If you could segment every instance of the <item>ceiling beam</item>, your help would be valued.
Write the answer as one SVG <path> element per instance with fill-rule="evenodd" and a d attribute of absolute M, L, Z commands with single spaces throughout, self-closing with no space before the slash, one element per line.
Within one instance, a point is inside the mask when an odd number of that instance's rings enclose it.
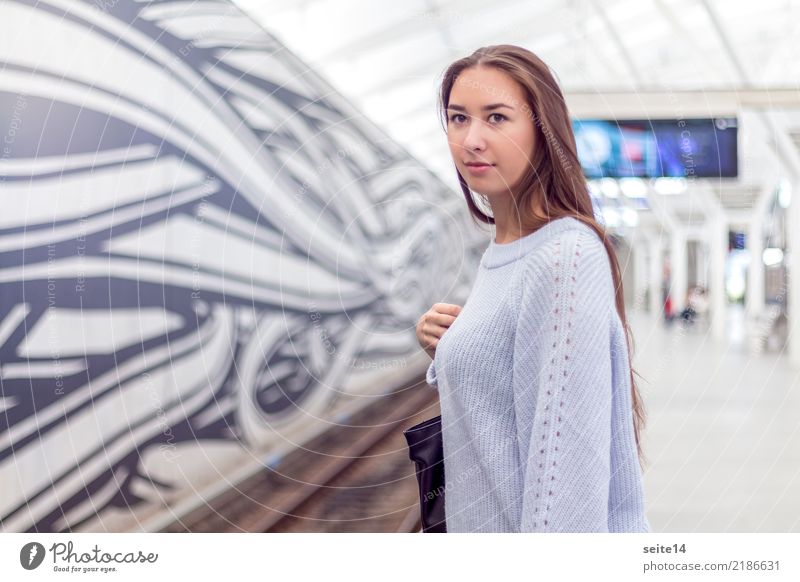
<path fill-rule="evenodd" d="M 668 91 L 664 90 L 638 90 L 634 93 L 626 90 L 585 92 L 566 90 L 565 97 L 571 114 L 576 117 L 625 118 L 643 118 L 666 117 L 675 118 L 679 114 L 686 117 L 693 116 L 711 117 L 734 116 L 742 109 L 764 110 L 773 109 L 800 109 L 800 88 L 777 87 L 769 88 L 751 88 L 742 87 L 725 90 Z"/>
<path fill-rule="evenodd" d="M 752 81 L 743 63 L 725 31 L 722 26 L 720 19 L 711 0 L 700 0 L 705 9 L 721 43 L 725 52 L 735 69 L 740 78 L 747 87 L 752 86 Z"/>
<path fill-rule="evenodd" d="M 759 118 L 763 123 L 771 137 L 769 141 L 777 157 L 785 162 L 787 169 L 793 172 L 797 176 L 798 151 L 784 130 L 776 124 L 772 116 L 765 109 L 757 112 Z M 741 81 L 748 87 L 752 87 L 753 83 L 736 50 L 722 26 L 711 0 L 701 0 L 709 16 L 722 43 L 726 53 L 736 69 Z"/>
<path fill-rule="evenodd" d="M 631 57 L 631 52 L 625 47 L 620 34 L 599 0 L 592 0 L 592 4 L 609 33 L 611 40 L 618 50 L 622 60 L 625 64 L 634 81 L 634 85 L 638 87 L 645 84 L 639 69 Z"/>

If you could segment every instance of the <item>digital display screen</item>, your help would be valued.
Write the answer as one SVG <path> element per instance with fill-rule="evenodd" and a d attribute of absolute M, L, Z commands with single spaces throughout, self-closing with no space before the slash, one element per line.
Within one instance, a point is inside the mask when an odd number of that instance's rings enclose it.
<path fill-rule="evenodd" d="M 703 178 L 738 177 L 738 127 L 736 118 L 704 118 L 700 119 L 606 120 L 589 119 L 572 121 L 580 161 L 586 178 L 616 178 L 629 177 L 652 178 L 664 177 Z"/>

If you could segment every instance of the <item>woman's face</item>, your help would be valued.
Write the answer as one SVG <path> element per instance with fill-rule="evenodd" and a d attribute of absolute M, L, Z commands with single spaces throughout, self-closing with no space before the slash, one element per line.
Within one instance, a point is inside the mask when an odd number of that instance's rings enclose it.
<path fill-rule="evenodd" d="M 529 166 L 535 143 L 535 128 L 533 118 L 520 85 L 504 72 L 492 67 L 475 67 L 461 71 L 452 88 L 447 113 L 447 134 L 450 150 L 456 166 L 471 190 L 489 197 L 507 196 L 512 194 Z"/>

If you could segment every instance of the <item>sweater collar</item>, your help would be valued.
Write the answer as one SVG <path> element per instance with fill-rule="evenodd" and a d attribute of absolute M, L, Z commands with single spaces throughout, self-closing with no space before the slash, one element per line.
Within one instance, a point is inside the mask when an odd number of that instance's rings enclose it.
<path fill-rule="evenodd" d="M 521 258 L 529 252 L 540 246 L 544 241 L 557 234 L 580 226 L 584 223 L 572 217 L 563 217 L 551 221 L 532 233 L 508 243 L 499 244 L 492 238 L 481 260 L 481 266 L 491 269 L 513 262 Z"/>

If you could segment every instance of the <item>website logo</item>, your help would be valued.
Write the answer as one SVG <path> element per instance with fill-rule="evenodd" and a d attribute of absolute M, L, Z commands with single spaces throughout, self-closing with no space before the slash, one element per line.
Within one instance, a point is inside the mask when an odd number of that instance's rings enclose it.
<path fill-rule="evenodd" d="M 23 546 L 20 552 L 20 562 L 23 568 L 27 570 L 34 570 L 43 562 L 45 555 L 45 549 L 43 545 L 37 542 L 30 542 Z"/>

